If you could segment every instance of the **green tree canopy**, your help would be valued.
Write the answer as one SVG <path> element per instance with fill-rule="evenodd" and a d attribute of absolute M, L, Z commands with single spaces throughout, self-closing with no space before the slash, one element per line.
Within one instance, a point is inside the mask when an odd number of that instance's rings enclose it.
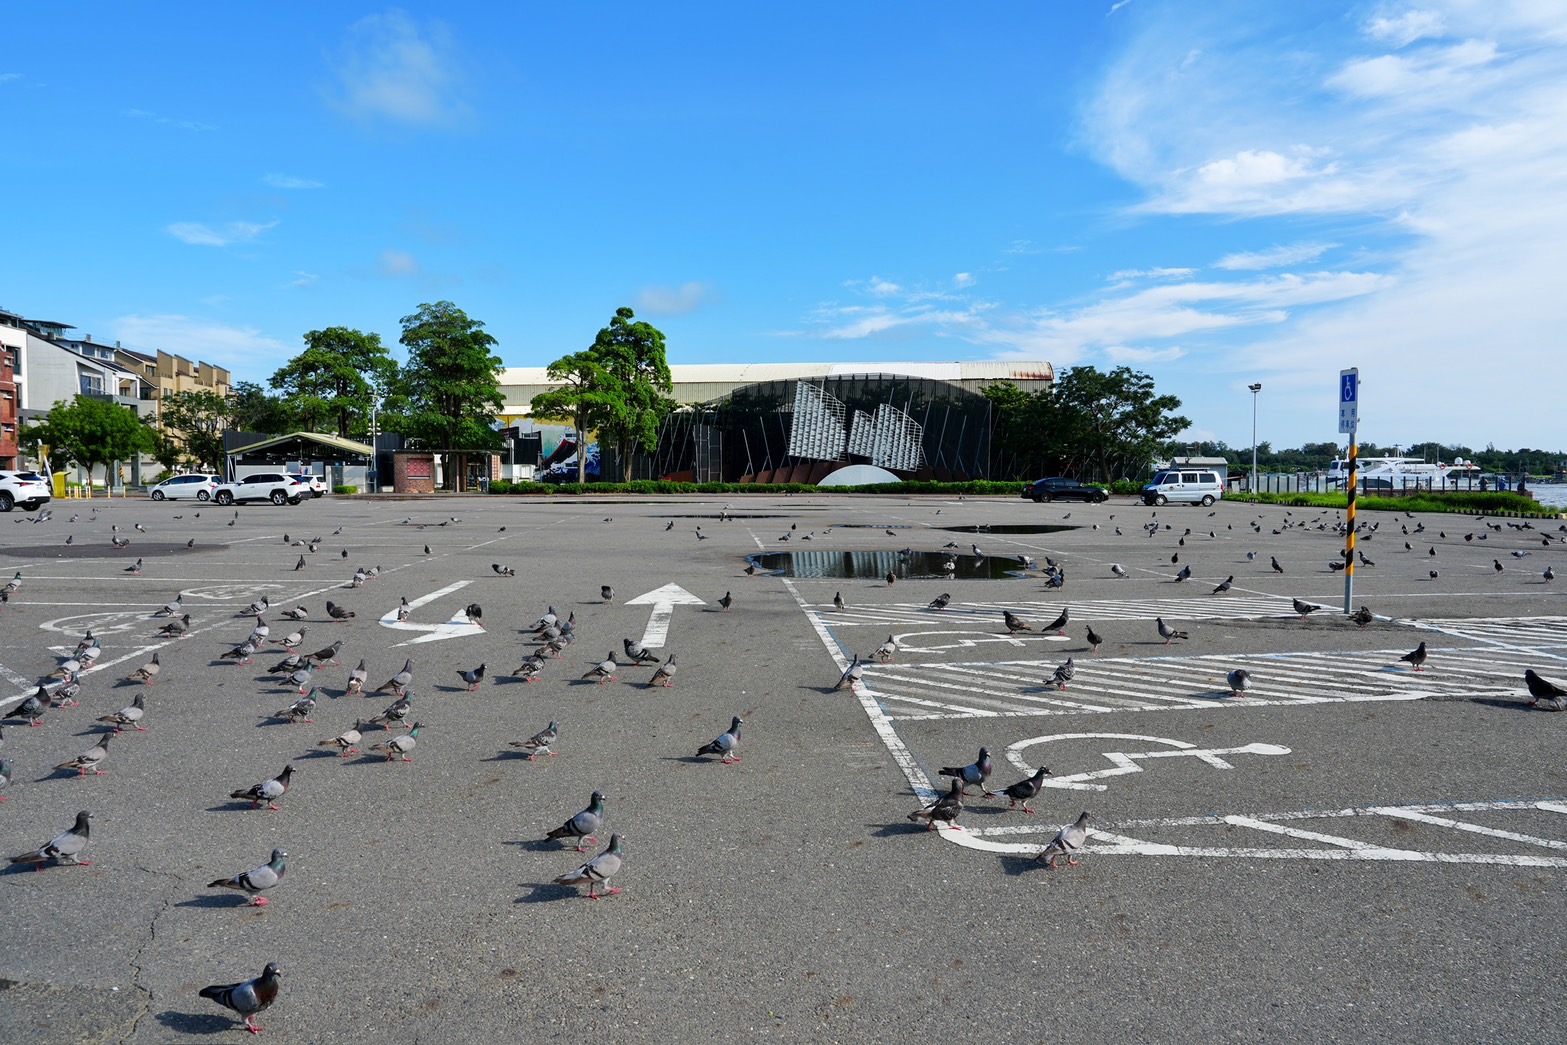
<path fill-rule="evenodd" d="M 607 422 L 613 397 L 608 390 L 610 380 L 603 364 L 595 353 L 590 349 L 568 355 L 548 364 L 547 375 L 551 382 L 559 382 L 560 386 L 532 397 L 529 410 L 540 420 L 563 420 L 570 423 L 576 433 L 578 482 L 585 482 L 587 434 Z"/>
<path fill-rule="evenodd" d="M 284 434 L 298 427 L 287 403 L 278 397 L 272 396 L 257 382 L 243 381 L 233 385 L 227 400 L 230 427 L 238 431 L 274 435 Z"/>
<path fill-rule="evenodd" d="M 331 431 L 344 438 L 367 433 L 372 404 L 396 382 L 398 365 L 382 344 L 379 335 L 338 326 L 305 333 L 306 349 L 274 373 L 269 382 L 286 403 L 299 428 L 312 431 Z"/>
<path fill-rule="evenodd" d="M 498 385 L 503 361 L 490 350 L 498 341 L 483 330 L 484 323 L 473 320 L 449 301 L 421 305 L 419 312 L 402 318 L 401 342 L 410 353 L 395 385 L 395 391 L 406 400 L 403 429 L 434 449 L 487 450 L 499 448 L 500 438 L 493 426 L 494 416 L 505 404 Z"/>
<path fill-rule="evenodd" d="M 607 326 L 599 331 L 589 351 L 599 359 L 607 384 L 606 417 L 599 427 L 601 441 L 607 439 L 615 448 L 622 467 L 623 481 L 631 481 L 632 454 L 639 447 L 650 453 L 656 446 L 659 424 L 674 407 L 672 378 L 666 355 L 665 338 L 662 332 L 644 321 L 634 321 L 633 309 L 621 306 Z"/>
<path fill-rule="evenodd" d="M 224 454 L 222 434 L 230 425 L 230 400 L 214 392 L 201 390 L 176 392 L 164 396 L 160 404 L 159 421 L 164 429 L 176 435 L 182 442 L 189 458 L 209 471 L 221 474 Z"/>
<path fill-rule="evenodd" d="M 153 448 L 154 436 L 133 409 L 119 404 L 79 393 L 69 404 L 58 400 L 43 421 L 29 426 L 29 437 L 49 445 L 89 471 L 95 466 L 130 460 Z"/>

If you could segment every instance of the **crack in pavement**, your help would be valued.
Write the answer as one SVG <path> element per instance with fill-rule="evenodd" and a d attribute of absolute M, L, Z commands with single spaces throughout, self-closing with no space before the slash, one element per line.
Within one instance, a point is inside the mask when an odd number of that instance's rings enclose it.
<path fill-rule="evenodd" d="M 131 1023 L 129 1030 L 121 1040 L 121 1045 L 134 1039 L 138 1031 L 140 1023 L 151 1011 L 155 995 L 151 986 L 143 984 L 142 979 L 145 971 L 141 963 L 141 959 L 146 950 L 156 942 L 158 922 L 171 906 L 176 888 L 184 884 L 184 877 L 174 872 L 154 869 L 137 864 L 137 870 L 147 874 L 172 880 L 150 920 L 146 939 L 128 962 L 134 972 L 132 986 L 142 994 L 144 1000 Z"/>

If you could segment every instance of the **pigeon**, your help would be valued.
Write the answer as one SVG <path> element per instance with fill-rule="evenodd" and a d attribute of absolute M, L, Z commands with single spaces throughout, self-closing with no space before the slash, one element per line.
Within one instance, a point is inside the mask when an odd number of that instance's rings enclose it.
<path fill-rule="evenodd" d="M 299 693 L 303 695 L 311 688 L 314 664 L 307 658 L 302 662 L 302 666 L 290 674 L 287 681 L 292 685 L 297 687 Z"/>
<path fill-rule="evenodd" d="M 152 615 L 153 618 L 166 618 L 178 616 L 183 612 L 183 594 L 177 596 L 174 601 L 166 604 Z"/>
<path fill-rule="evenodd" d="M 953 830 L 964 830 L 955 822 L 964 809 L 963 796 L 965 792 L 961 781 L 955 778 L 951 783 L 949 791 L 937 799 L 934 803 L 908 815 L 909 820 L 915 822 L 925 821 L 927 825 L 927 830 L 936 830 L 938 820 L 945 823 Z"/>
<path fill-rule="evenodd" d="M 410 657 L 405 661 L 405 665 L 392 677 L 378 687 L 374 692 L 378 694 L 391 692 L 401 694 L 412 681 L 412 661 Z"/>
<path fill-rule="evenodd" d="M 1298 614 L 1301 620 L 1305 620 L 1309 614 L 1319 609 L 1317 605 L 1305 602 L 1297 598 L 1293 598 L 1292 605 L 1295 613 Z"/>
<path fill-rule="evenodd" d="M 43 726 L 42 715 L 52 706 L 50 696 L 46 687 L 40 685 L 37 691 L 20 704 L 16 712 L 16 716 L 27 719 L 31 727 Z"/>
<path fill-rule="evenodd" d="M 107 757 L 107 744 L 116 733 L 103 733 L 93 747 L 73 758 L 56 766 L 55 770 L 77 770 L 80 777 L 84 776 L 90 771 L 96 775 L 104 775 L 106 771 L 97 768 Z"/>
<path fill-rule="evenodd" d="M 743 572 L 748 576 L 754 576 L 758 570 L 754 563 L 746 566 Z"/>
<path fill-rule="evenodd" d="M 1226 593 L 1230 591 L 1234 579 L 1234 575 L 1230 575 L 1226 579 L 1213 589 L 1212 594 L 1217 594 Z"/>
<path fill-rule="evenodd" d="M 1279 574 L 1284 574 L 1284 570 L 1275 557 L 1270 557 L 1272 571 Z"/>
<path fill-rule="evenodd" d="M 538 680 L 545 662 L 535 654 L 530 654 L 519 667 L 511 675 L 522 677 L 525 683 L 531 683 Z"/>
<path fill-rule="evenodd" d="M 607 604 L 613 602 L 613 588 L 609 585 L 601 585 L 600 595 L 602 603 Z"/>
<path fill-rule="evenodd" d="M 894 635 L 889 634 L 888 638 L 871 654 L 881 663 L 888 663 L 897 651 L 898 647 Z"/>
<path fill-rule="evenodd" d="M 269 810 L 280 811 L 275 802 L 289 789 L 293 767 L 289 763 L 278 776 L 245 789 L 237 790 L 230 793 L 230 799 L 252 801 L 252 809 L 259 808 L 265 801 Z"/>
<path fill-rule="evenodd" d="M 1235 669 L 1227 672 L 1227 682 L 1230 688 L 1231 697 L 1243 697 L 1249 683 L 1250 675 L 1245 669 Z"/>
<path fill-rule="evenodd" d="M 1172 565 L 1179 564 L 1179 553 L 1173 553 L 1170 561 Z"/>
<path fill-rule="evenodd" d="M 671 518 L 668 522 L 665 528 L 665 532 L 671 531 L 676 523 Z"/>
<path fill-rule="evenodd" d="M 368 724 L 361 720 L 356 720 L 353 727 L 328 740 L 318 742 L 316 746 L 327 747 L 336 747 L 340 749 L 342 758 L 351 754 L 358 753 L 358 749 L 354 745 L 360 742 L 364 730 Z"/>
<path fill-rule="evenodd" d="M 421 723 L 415 722 L 406 733 L 397 735 L 384 742 L 372 746 L 369 751 L 386 751 L 386 760 L 390 762 L 400 758 L 402 762 L 409 763 L 413 761 L 407 754 L 416 747 L 419 733 L 422 727 Z"/>
<path fill-rule="evenodd" d="M 138 692 L 130 706 L 123 708 L 112 714 L 101 717 L 97 721 L 115 726 L 114 733 L 122 732 L 122 727 L 129 726 L 138 731 L 146 731 L 146 727 L 139 724 L 145 714 L 144 696 Z"/>
<path fill-rule="evenodd" d="M 286 636 L 281 640 L 281 644 L 287 649 L 292 650 L 296 649 L 302 642 L 304 636 L 308 630 L 308 626 L 301 626 L 300 628 Z"/>
<path fill-rule="evenodd" d="M 589 887 L 588 899 L 597 899 L 600 895 L 611 895 L 620 893 L 619 888 L 608 888 L 601 894 L 596 892 L 597 884 L 608 881 L 622 866 L 622 837 L 618 834 L 612 834 L 607 849 L 576 869 L 554 879 L 556 884 L 568 886 L 579 886 L 586 883 Z"/>
<path fill-rule="evenodd" d="M 1059 616 L 1042 630 L 1046 632 L 1050 631 L 1054 631 L 1059 635 L 1065 635 L 1065 628 L 1069 621 L 1069 609 L 1064 607 Z"/>
<path fill-rule="evenodd" d="M 563 839 L 573 844 L 576 851 L 581 852 L 587 851 L 584 843 L 597 843 L 595 832 L 603 825 L 605 796 L 599 791 L 595 790 L 590 797 L 590 802 L 587 808 L 568 819 L 560 826 L 548 832 L 544 840 Z"/>
<path fill-rule="evenodd" d="M 949 593 L 942 593 L 928 604 L 927 609 L 939 611 L 946 609 L 952 599 Z"/>
<path fill-rule="evenodd" d="M 1519 559 L 1528 556 L 1532 553 L 1527 550 L 1515 550 L 1510 552 L 1510 555 L 1515 558 Z"/>
<path fill-rule="evenodd" d="M 658 667 L 647 683 L 647 688 L 651 688 L 656 685 L 666 688 L 672 688 L 673 680 L 678 668 L 674 655 L 672 652 L 666 661 Z"/>
<path fill-rule="evenodd" d="M 268 862 L 258 867 L 227 878 L 218 879 L 209 883 L 207 888 L 225 888 L 243 892 L 250 896 L 247 906 L 266 906 L 269 902 L 261 893 L 280 884 L 286 869 L 287 853 L 280 849 L 274 849 Z"/>
<path fill-rule="evenodd" d="M 1111 573 L 1118 579 L 1125 579 L 1129 577 L 1129 572 L 1117 563 L 1112 563 L 1110 566 Z"/>
<path fill-rule="evenodd" d="M 834 687 L 834 691 L 840 690 L 846 685 L 853 689 L 855 685 L 861 681 L 864 669 L 856 653 L 852 661 L 845 669 Z"/>
<path fill-rule="evenodd" d="M 1063 691 L 1067 689 L 1067 683 L 1074 677 L 1075 669 L 1073 659 L 1069 657 L 1067 661 L 1056 668 L 1049 683 L 1056 685 L 1057 689 Z"/>
<path fill-rule="evenodd" d="M 1543 572 L 1542 577 L 1545 582 L 1554 581 L 1555 575 L 1553 568 L 1548 565 Z"/>
<path fill-rule="evenodd" d="M 1361 567 L 1375 567 L 1375 562 L 1366 557 L 1363 551 L 1357 550 L 1357 554 Z"/>
<path fill-rule="evenodd" d="M 356 617 L 355 612 L 341 607 L 328 600 L 326 603 L 326 613 L 335 621 L 341 622 Z"/>
<path fill-rule="evenodd" d="M 264 645 L 268 635 L 270 634 L 270 627 L 259 614 L 257 616 L 249 640 L 259 648 Z"/>
<path fill-rule="evenodd" d="M 33 851 L 9 858 L 12 864 L 32 863 L 37 871 L 42 869 L 42 864 L 51 860 L 61 865 L 73 865 L 90 866 L 91 862 L 79 858 L 89 842 L 89 823 L 93 815 L 88 810 L 81 810 L 76 816 L 75 822 L 71 828 Z"/>
<path fill-rule="evenodd" d="M 938 775 L 953 777 L 963 784 L 963 793 L 967 794 L 967 785 L 974 784 L 984 785 L 993 771 L 993 765 L 988 748 L 981 747 L 975 763 L 959 767 L 946 767 L 939 769 Z"/>
<path fill-rule="evenodd" d="M 423 547 L 423 554 L 427 555 L 431 555 L 431 547 L 426 543 Z"/>
<path fill-rule="evenodd" d="M 457 673 L 468 686 L 468 691 L 472 692 L 477 690 L 485 675 L 486 665 L 482 662 L 477 668 L 469 670 L 458 669 Z"/>
<path fill-rule="evenodd" d="M 402 596 L 400 604 L 396 612 L 396 620 L 399 622 L 407 621 L 411 613 L 411 608 L 405 596 Z"/>
<path fill-rule="evenodd" d="M 308 716 L 314 711 L 317 702 L 314 696 L 315 689 L 311 689 L 307 694 L 297 699 L 288 707 L 274 713 L 274 717 L 287 719 L 292 725 L 301 722 L 313 724 L 313 720 Z"/>
<path fill-rule="evenodd" d="M 223 985 L 211 985 L 201 989 L 198 995 L 244 1016 L 246 1029 L 253 1034 L 262 1032 L 264 1028 L 254 1023 L 254 1016 L 274 1003 L 279 993 L 281 972 L 276 962 L 268 962 L 259 978 L 238 983 Z"/>
<path fill-rule="evenodd" d="M 1173 639 L 1177 639 L 1187 640 L 1189 636 L 1187 632 L 1173 628 L 1166 624 L 1160 617 L 1156 617 L 1156 625 L 1158 633 L 1165 640 L 1164 645 L 1169 645 Z"/>
<path fill-rule="evenodd" d="M 270 605 L 268 597 L 264 595 L 235 616 L 256 616 L 262 614 L 268 609 Z"/>
<path fill-rule="evenodd" d="M 11 785 L 14 778 L 12 762 L 8 759 L 0 759 L 0 792 Z M 8 798 L 2 793 L 0 793 L 0 802 L 8 801 Z"/>
<path fill-rule="evenodd" d="M 890 570 L 886 575 L 885 582 L 889 587 L 896 583 L 896 573 Z"/>
<path fill-rule="evenodd" d="M 842 597 L 841 592 L 835 592 L 833 599 L 833 604 L 836 611 L 842 612 L 846 609 L 846 605 Z"/>
<path fill-rule="evenodd" d="M 370 723 L 384 726 L 389 728 L 394 724 L 400 724 L 407 728 L 406 718 L 411 709 L 411 697 L 405 694 L 384 710 L 382 714 L 372 719 Z"/>
<path fill-rule="evenodd" d="M 1525 681 L 1531 697 L 1530 706 L 1552 711 L 1567 711 L 1567 690 L 1541 677 L 1532 669 L 1525 669 Z"/>
<path fill-rule="evenodd" d="M 359 663 L 350 673 L 345 691 L 345 695 L 363 694 L 367 677 L 367 670 L 366 661 L 362 658 Z"/>
<path fill-rule="evenodd" d="M 257 645 L 251 638 L 221 654 L 220 659 L 233 659 L 242 664 L 253 664 L 253 656 L 257 651 Z"/>
<path fill-rule="evenodd" d="M 986 792 L 987 797 L 1005 796 L 1009 798 L 1009 808 L 1017 808 L 1020 802 L 1023 813 L 1032 814 L 1036 812 L 1029 805 L 1029 801 L 1039 793 L 1043 785 L 1043 778 L 1051 773 L 1048 767 L 1040 766 L 1032 776 L 1011 785 L 998 792 Z"/>
<path fill-rule="evenodd" d="M 738 716 L 734 716 L 728 730 L 707 744 L 703 745 L 696 753 L 698 757 L 711 754 L 721 755 L 723 764 L 731 764 L 741 761 L 742 757 L 735 753 L 741 738 L 741 727 L 743 720 Z"/>
<path fill-rule="evenodd" d="M 546 729 L 542 730 L 526 740 L 509 742 L 509 746 L 523 750 L 526 754 L 526 759 L 530 761 L 535 760 L 538 754 L 546 754 L 554 757 L 557 753 L 552 750 L 552 745 L 558 740 L 558 723 L 552 720 Z"/>
<path fill-rule="evenodd" d="M 349 587 L 355 589 L 363 587 L 368 577 L 367 572 L 362 568 L 357 568 L 350 581 Z"/>
<path fill-rule="evenodd" d="M 73 675 L 65 679 L 59 689 L 54 692 L 52 700 L 54 707 L 77 707 L 76 697 L 80 694 L 80 684 Z"/>
<path fill-rule="evenodd" d="M 722 612 L 729 612 L 733 601 L 731 592 L 726 591 L 725 595 L 717 601 L 722 608 Z"/>
<path fill-rule="evenodd" d="M 1374 620 L 1374 614 L 1370 611 L 1369 607 L 1362 606 L 1348 618 L 1362 628 L 1369 626 Z"/>
<path fill-rule="evenodd" d="M 598 663 L 581 677 L 584 680 L 593 680 L 601 685 L 608 681 L 612 681 L 616 679 L 615 671 L 617 664 L 614 653 L 610 651 L 604 660 Z"/>
<path fill-rule="evenodd" d="M 1019 618 L 1009 610 L 1003 609 L 1004 623 L 1008 630 L 1009 634 L 1015 634 L 1019 631 L 1029 631 L 1033 630 L 1031 625 Z"/>
<path fill-rule="evenodd" d="M 1085 810 L 1073 824 L 1063 827 L 1041 853 L 1036 857 L 1036 861 L 1043 864 L 1049 869 L 1055 869 L 1057 859 L 1063 855 L 1067 857 L 1068 866 L 1075 866 L 1080 862 L 1070 854 L 1082 849 L 1087 839 L 1087 823 L 1093 816 Z"/>
<path fill-rule="evenodd" d="M 1097 653 L 1099 647 L 1103 641 L 1103 637 L 1094 631 L 1093 626 L 1088 626 L 1086 638 L 1090 645 L 1091 649 L 1091 653 Z"/>
<path fill-rule="evenodd" d="M 492 571 L 497 575 L 503 577 L 515 577 L 515 570 L 508 566 L 504 566 L 500 564 L 492 564 Z"/>
<path fill-rule="evenodd" d="M 84 666 L 78 657 L 71 657 L 62 662 L 59 666 L 46 677 L 47 680 L 60 680 L 73 679 L 82 671 Z"/>
<path fill-rule="evenodd" d="M 1400 660 L 1411 664 L 1416 672 L 1423 671 L 1423 666 L 1428 657 L 1426 641 L 1422 641 L 1415 650 L 1401 656 Z"/>
<path fill-rule="evenodd" d="M 658 664 L 659 658 L 657 653 L 642 646 L 630 638 L 625 638 L 622 643 L 626 656 L 633 665 L 650 664 Z"/>
<path fill-rule="evenodd" d="M 1505 567 L 1501 564 L 1499 560 L 1493 559 L 1493 568 L 1496 573 L 1500 573 L 1505 572 Z"/>
<path fill-rule="evenodd" d="M 189 629 L 191 616 L 187 613 L 181 615 L 178 619 L 170 621 L 158 629 L 159 636 L 179 638 L 185 636 Z"/>
<path fill-rule="evenodd" d="M 1192 572 L 1189 564 L 1180 570 L 1175 577 L 1175 582 L 1179 583 L 1192 576 Z"/>

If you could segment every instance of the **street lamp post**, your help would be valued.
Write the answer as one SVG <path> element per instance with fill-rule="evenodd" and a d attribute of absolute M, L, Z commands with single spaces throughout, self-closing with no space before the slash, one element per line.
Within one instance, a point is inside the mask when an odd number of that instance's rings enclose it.
<path fill-rule="evenodd" d="M 1248 386 L 1250 391 L 1253 395 L 1253 421 L 1252 444 L 1252 463 L 1250 483 L 1253 494 L 1254 503 L 1258 501 L 1257 476 L 1257 412 L 1258 394 L 1262 387 L 1261 383 L 1254 383 Z"/>

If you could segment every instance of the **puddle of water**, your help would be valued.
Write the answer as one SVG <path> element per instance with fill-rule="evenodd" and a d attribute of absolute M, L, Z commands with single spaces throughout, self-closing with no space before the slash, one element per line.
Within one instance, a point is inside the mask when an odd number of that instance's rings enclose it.
<path fill-rule="evenodd" d="M 710 513 L 671 514 L 657 516 L 657 518 L 672 519 L 723 519 L 732 520 L 784 518 L 792 518 L 797 516 L 784 513 L 759 513 L 716 512 Z"/>
<path fill-rule="evenodd" d="M 970 554 L 951 556 L 941 552 L 913 552 L 904 559 L 894 550 L 862 551 L 830 550 L 758 553 L 747 558 L 759 568 L 785 577 L 884 580 L 890 571 L 900 580 L 952 578 L 956 580 L 1020 578 L 1025 575 L 1016 559 L 987 556 L 977 558 Z M 945 569 L 949 561 L 955 568 L 951 573 Z"/>
<path fill-rule="evenodd" d="M 1036 534 L 1062 532 L 1077 529 L 1075 526 L 1046 524 L 974 524 L 976 525 L 937 527 L 933 528 L 955 533 L 978 534 L 990 533 L 995 534 Z"/>

